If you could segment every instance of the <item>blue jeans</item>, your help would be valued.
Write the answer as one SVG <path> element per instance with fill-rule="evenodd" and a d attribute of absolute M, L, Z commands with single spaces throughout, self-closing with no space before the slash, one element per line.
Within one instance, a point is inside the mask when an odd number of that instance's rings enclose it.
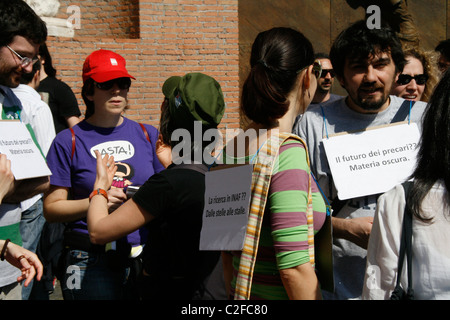
<path fill-rule="evenodd" d="M 65 300 L 120 300 L 125 298 L 124 289 L 128 273 L 128 268 L 124 267 L 116 268 L 111 268 L 107 254 L 105 253 L 88 252 L 80 250 L 68 250 L 64 253 L 65 257 L 65 273 L 61 285 L 63 296 Z"/>
<path fill-rule="evenodd" d="M 25 248 L 35 253 L 38 244 L 40 239 L 41 234 L 45 221 L 43 214 L 43 201 L 41 197 L 39 200 L 34 203 L 31 207 L 26 210 L 22 212 L 22 215 L 20 223 L 20 230 L 23 244 L 21 245 Z M 22 291 L 22 299 L 27 301 L 30 295 L 33 284 L 34 279 L 27 287 L 23 286 Z"/>

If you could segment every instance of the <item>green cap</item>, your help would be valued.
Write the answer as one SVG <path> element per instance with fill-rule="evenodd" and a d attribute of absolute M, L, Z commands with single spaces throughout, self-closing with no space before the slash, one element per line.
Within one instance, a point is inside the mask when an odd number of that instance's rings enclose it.
<path fill-rule="evenodd" d="M 168 78 L 165 82 L 162 88 L 163 93 L 169 101 L 169 108 L 171 117 L 177 127 L 190 129 L 195 121 L 201 121 L 204 126 L 217 127 L 221 120 L 224 113 L 225 106 L 223 94 L 219 83 L 211 77 L 201 73 L 189 73 L 182 77 L 176 76 Z"/>

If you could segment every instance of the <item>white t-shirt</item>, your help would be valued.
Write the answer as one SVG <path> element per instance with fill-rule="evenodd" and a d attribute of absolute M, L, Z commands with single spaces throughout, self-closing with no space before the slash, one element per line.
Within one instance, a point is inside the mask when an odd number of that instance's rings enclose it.
<path fill-rule="evenodd" d="M 23 110 L 28 115 L 28 122 L 31 126 L 34 132 L 37 141 L 44 155 L 46 155 L 52 142 L 56 135 L 53 121 L 53 117 L 50 108 L 41 98 L 38 92 L 30 86 L 21 83 L 18 87 L 11 89 L 21 102 Z M 21 202 L 21 207 L 23 211 L 30 207 L 38 200 L 42 197 L 42 194 L 38 194 L 31 198 Z"/>

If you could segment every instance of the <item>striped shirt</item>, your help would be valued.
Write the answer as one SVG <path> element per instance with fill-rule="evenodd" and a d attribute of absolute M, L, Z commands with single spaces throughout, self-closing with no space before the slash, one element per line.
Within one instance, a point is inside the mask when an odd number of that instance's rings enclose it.
<path fill-rule="evenodd" d="M 262 225 L 261 234 L 253 277 L 251 300 L 264 299 L 274 300 L 279 299 L 289 299 L 280 276 L 279 270 L 290 268 L 309 262 L 308 243 L 308 228 L 306 216 L 308 197 L 309 168 L 306 159 L 306 151 L 300 141 L 288 140 L 280 146 L 280 151 L 275 163 L 268 196 L 268 201 L 265 211 Z M 326 219 L 326 209 L 325 204 L 316 184 L 312 180 L 312 191 L 314 215 L 314 229 L 317 234 Z M 234 271 L 232 285 L 234 289 L 239 266 L 240 252 L 233 252 L 233 267 Z"/>

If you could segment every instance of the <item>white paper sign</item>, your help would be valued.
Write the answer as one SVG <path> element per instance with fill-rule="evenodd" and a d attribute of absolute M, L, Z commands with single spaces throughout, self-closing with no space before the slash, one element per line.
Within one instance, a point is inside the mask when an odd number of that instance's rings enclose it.
<path fill-rule="evenodd" d="M 388 126 L 357 133 L 339 135 L 323 139 L 324 147 L 333 178 L 338 194 L 338 198 L 342 200 L 386 192 L 398 184 L 403 183 L 411 174 L 416 164 L 417 146 L 421 136 L 416 123 Z"/>
<path fill-rule="evenodd" d="M 25 179 L 51 175 L 51 172 L 47 165 L 45 160 L 37 146 L 35 144 L 29 132 L 24 123 L 17 121 L 0 121 L 0 152 L 6 155 L 11 162 L 11 170 L 13 173 L 16 180 L 20 180 Z"/>
<path fill-rule="evenodd" d="M 205 174 L 205 183 L 206 187 L 205 196 L 205 205 L 203 215 L 203 221 L 200 239 L 200 250 L 242 250 L 245 236 L 248 219 L 248 214 L 251 195 L 251 185 L 253 165 L 243 165 L 229 168 L 210 171 Z"/>

